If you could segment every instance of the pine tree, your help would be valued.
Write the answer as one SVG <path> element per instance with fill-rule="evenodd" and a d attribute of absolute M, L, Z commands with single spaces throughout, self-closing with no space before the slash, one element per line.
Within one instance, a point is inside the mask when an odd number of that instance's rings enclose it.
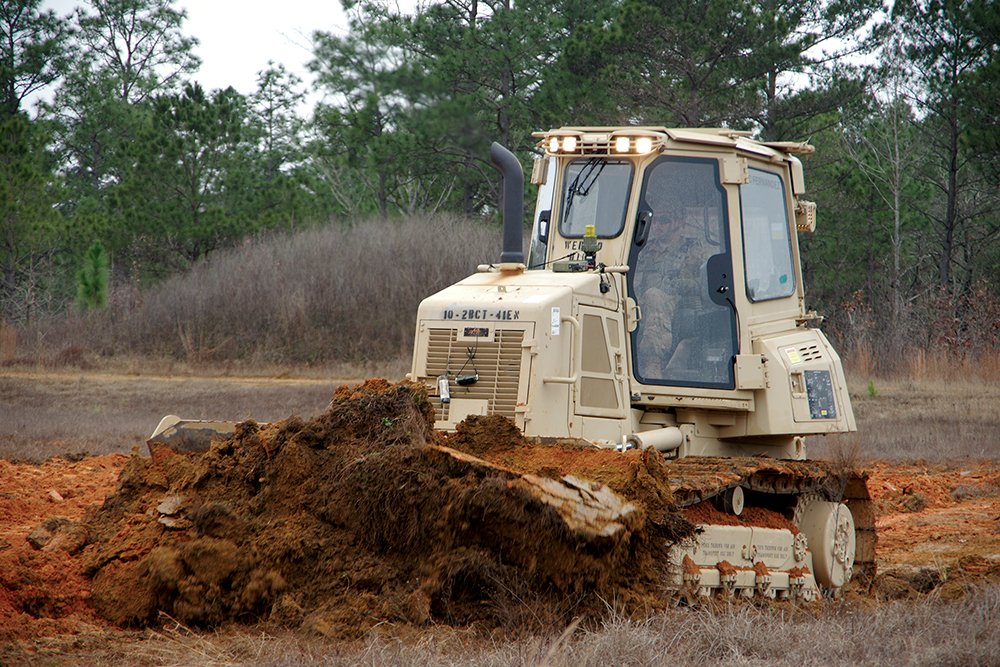
<path fill-rule="evenodd" d="M 85 255 L 83 265 L 77 273 L 77 296 L 76 303 L 79 310 L 84 313 L 105 308 L 107 303 L 107 292 L 109 277 L 109 263 L 106 251 L 98 239 L 90 248 Z"/>

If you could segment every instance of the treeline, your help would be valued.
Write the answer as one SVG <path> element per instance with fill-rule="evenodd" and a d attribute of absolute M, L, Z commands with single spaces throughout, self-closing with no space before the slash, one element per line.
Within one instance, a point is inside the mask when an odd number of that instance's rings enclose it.
<path fill-rule="evenodd" d="M 811 141 L 818 151 L 806 161 L 808 193 L 819 205 L 819 231 L 802 239 L 809 304 L 828 316 L 827 328 L 845 344 L 870 349 L 875 359 L 892 360 L 908 345 L 969 354 L 1000 348 L 1000 244 L 1000 6 L 990 0 L 898 0 L 888 9 L 878 0 L 525 0 L 437 0 L 404 15 L 387 0 L 343 0 L 350 29 L 313 32 L 310 89 L 322 93 L 324 102 L 304 113 L 305 84 L 279 64 L 259 73 L 257 91 L 205 90 L 197 82 L 196 38 L 184 33 L 185 13 L 174 0 L 91 0 L 66 17 L 44 9 L 39 0 L 7 0 L 0 7 L 0 315 L 14 324 L 80 309 L 99 309 L 116 289 L 133 289 L 195 266 L 213 252 L 268 230 L 292 230 L 330 221 L 444 212 L 489 219 L 496 210 L 496 174 L 488 159 L 489 142 L 498 140 L 529 162 L 536 130 L 566 124 L 642 124 L 732 127 L 770 141 Z M 41 92 L 47 101 L 33 107 L 27 102 Z"/>

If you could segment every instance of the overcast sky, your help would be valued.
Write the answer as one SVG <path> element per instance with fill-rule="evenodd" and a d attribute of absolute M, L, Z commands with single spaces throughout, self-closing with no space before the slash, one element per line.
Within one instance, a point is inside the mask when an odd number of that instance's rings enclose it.
<path fill-rule="evenodd" d="M 255 91 L 257 73 L 266 68 L 269 60 L 283 64 L 307 83 L 311 82 L 311 77 L 304 65 L 311 59 L 310 36 L 316 30 L 340 33 L 346 32 L 347 21 L 338 0 L 279 0 L 270 2 L 257 0 L 204 0 L 178 3 L 187 8 L 188 16 L 184 32 L 199 39 L 200 44 L 195 51 L 203 60 L 197 79 L 207 90 L 231 85 L 244 95 Z"/>
<path fill-rule="evenodd" d="M 311 59 L 308 40 L 314 30 L 342 33 L 346 31 L 347 22 L 339 0 L 182 0 L 174 6 L 187 8 L 187 18 L 182 29 L 183 34 L 197 38 L 200 43 L 194 51 L 202 60 L 201 70 L 192 77 L 208 90 L 230 86 L 247 95 L 255 90 L 257 73 L 266 68 L 269 60 L 283 64 L 308 84 L 312 80 L 304 64 Z M 53 9 L 62 16 L 72 13 L 74 6 L 85 4 L 77 0 L 45 0 L 41 7 Z"/>

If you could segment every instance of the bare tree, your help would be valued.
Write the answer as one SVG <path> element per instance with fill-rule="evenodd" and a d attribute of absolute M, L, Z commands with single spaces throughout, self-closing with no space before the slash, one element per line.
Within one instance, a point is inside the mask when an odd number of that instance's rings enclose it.
<path fill-rule="evenodd" d="M 906 207 L 905 194 L 915 181 L 918 168 L 925 158 L 914 124 L 915 116 L 906 101 L 907 83 L 904 58 L 898 35 L 894 35 L 884 49 L 881 75 L 873 87 L 878 106 L 875 113 L 864 116 L 855 131 L 845 135 L 844 142 L 847 152 L 854 164 L 864 175 L 877 195 L 891 211 L 891 223 L 888 230 L 892 251 L 892 264 L 889 278 L 890 306 L 890 321 L 893 332 L 899 332 L 904 300 L 902 281 L 903 216 Z"/>

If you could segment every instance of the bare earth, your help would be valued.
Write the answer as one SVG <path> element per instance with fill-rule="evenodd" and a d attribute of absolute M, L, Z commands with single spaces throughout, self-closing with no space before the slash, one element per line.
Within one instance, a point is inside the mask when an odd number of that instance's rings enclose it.
<path fill-rule="evenodd" d="M 97 454 L 116 453 L 129 454 L 134 446 L 142 445 L 163 416 L 174 413 L 187 419 L 204 419 L 276 421 L 295 414 L 307 419 L 323 410 L 339 384 L 358 381 L 354 379 L 304 379 L 148 376 L 76 372 L 41 373 L 0 371 L 0 459 L 39 461 L 68 452 Z"/>
<path fill-rule="evenodd" d="M 30 642 L 37 648 L 45 638 L 67 635 L 116 637 L 119 631 L 96 613 L 91 603 L 91 582 L 72 550 L 54 541 L 39 551 L 27 541 L 28 535 L 45 520 L 55 516 L 80 522 L 88 508 L 99 506 L 115 490 L 119 475 L 162 415 L 173 412 L 187 418 L 255 419 L 259 422 L 276 421 L 296 413 L 307 419 L 325 410 L 339 381 L 131 377 L 102 375 L 25 373 L 0 376 L 0 665 L 23 655 L 30 663 Z M 969 457 L 940 462 L 868 460 L 869 486 L 877 511 L 879 579 L 865 595 L 876 599 L 913 597 L 934 589 L 941 597 L 960 596 L 966 585 L 1000 581 L 1000 462 L 994 452 L 983 452 L 988 458 Z M 124 645 L 137 639 L 127 634 L 117 639 Z M 883 405 L 878 405 L 880 414 L 892 413 Z"/>

